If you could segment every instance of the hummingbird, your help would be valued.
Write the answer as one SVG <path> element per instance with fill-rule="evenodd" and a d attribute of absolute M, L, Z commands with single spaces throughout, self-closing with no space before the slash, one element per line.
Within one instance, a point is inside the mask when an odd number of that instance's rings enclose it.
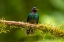
<path fill-rule="evenodd" d="M 33 7 L 30 13 L 27 18 L 27 22 L 28 22 L 32 24 L 38 24 L 39 16 L 37 13 L 37 10 L 39 10 L 35 7 Z M 34 29 L 30 28 L 26 31 L 27 34 L 34 33 Z"/>
<path fill-rule="evenodd" d="M 37 13 L 37 10 L 39 10 L 35 7 L 33 7 L 32 10 L 28 16 L 27 21 L 28 22 L 32 24 L 38 24 L 39 16 Z"/>

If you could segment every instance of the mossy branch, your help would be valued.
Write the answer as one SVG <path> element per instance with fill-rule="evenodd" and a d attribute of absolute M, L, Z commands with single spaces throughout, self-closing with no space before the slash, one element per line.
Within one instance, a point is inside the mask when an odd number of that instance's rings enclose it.
<path fill-rule="evenodd" d="M 1 24 L 3 23 L 5 26 L 3 27 L 2 25 L 3 28 L 7 26 L 5 25 L 13 25 L 20 26 L 26 29 L 28 27 L 33 28 L 40 30 L 44 33 L 48 33 L 48 32 L 52 34 L 53 36 L 54 38 L 54 36 L 59 37 L 60 37 L 64 38 L 64 30 L 60 29 L 60 26 L 53 28 L 51 24 L 32 24 L 24 22 L 17 21 L 19 22 L 15 21 L 10 21 L 4 20 L 0 20 Z M 4 28 L 5 33 L 6 32 L 10 30 L 6 30 Z M 2 31 L 4 29 L 1 29 L 1 33 Z M 30 28 L 28 28 L 28 29 L 29 29 Z"/>
<path fill-rule="evenodd" d="M 4 20 L 0 20 L 0 22 L 8 25 L 13 25 L 25 27 L 32 27 L 36 28 L 34 27 L 38 28 L 42 26 L 39 24 L 32 24 L 23 22 L 17 21 L 19 22 L 15 21 L 10 21 Z"/>

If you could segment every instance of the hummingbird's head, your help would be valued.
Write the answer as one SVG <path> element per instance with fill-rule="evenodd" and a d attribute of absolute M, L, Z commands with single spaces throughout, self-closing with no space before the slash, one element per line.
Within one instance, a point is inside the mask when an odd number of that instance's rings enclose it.
<path fill-rule="evenodd" d="M 33 11 L 35 14 L 38 9 L 35 7 L 33 7 L 32 9 L 32 13 Z"/>

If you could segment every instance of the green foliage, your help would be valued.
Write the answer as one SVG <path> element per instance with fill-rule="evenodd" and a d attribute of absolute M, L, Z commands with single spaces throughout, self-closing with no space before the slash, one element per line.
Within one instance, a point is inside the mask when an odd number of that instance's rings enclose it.
<path fill-rule="evenodd" d="M 9 30 L 6 30 L 7 29 L 7 25 L 5 23 L 1 23 L 0 21 L 0 34 L 4 32 L 5 33 L 7 33 L 7 31 L 9 32 Z"/>

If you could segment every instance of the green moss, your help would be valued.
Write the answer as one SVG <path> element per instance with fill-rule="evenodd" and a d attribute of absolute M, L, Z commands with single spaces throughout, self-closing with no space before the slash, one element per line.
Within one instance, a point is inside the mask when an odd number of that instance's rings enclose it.
<path fill-rule="evenodd" d="M 33 29 L 34 27 L 31 29 L 36 30 L 35 31 L 33 35 L 40 35 L 44 37 L 45 38 L 64 38 L 64 29 L 60 29 L 63 28 L 64 28 L 63 24 L 62 26 L 60 26 L 53 28 L 50 23 L 49 25 L 47 24 L 42 24 L 41 27 L 37 28 L 37 27 L 34 29 Z M 17 28 L 15 29 L 19 28 L 24 28 L 20 26 L 12 25 L 8 25 L 2 22 L 0 22 L 0 34 L 3 33 L 11 32 L 10 29 L 12 29 Z M 28 29 L 26 28 L 30 29 L 28 27 L 24 27 L 25 28 L 24 29 Z M 40 24 L 39 23 L 39 25 L 40 25 Z M 26 32 L 27 31 L 25 31 L 25 32 Z M 23 29 L 22 29 L 22 30 L 23 30 Z"/>

